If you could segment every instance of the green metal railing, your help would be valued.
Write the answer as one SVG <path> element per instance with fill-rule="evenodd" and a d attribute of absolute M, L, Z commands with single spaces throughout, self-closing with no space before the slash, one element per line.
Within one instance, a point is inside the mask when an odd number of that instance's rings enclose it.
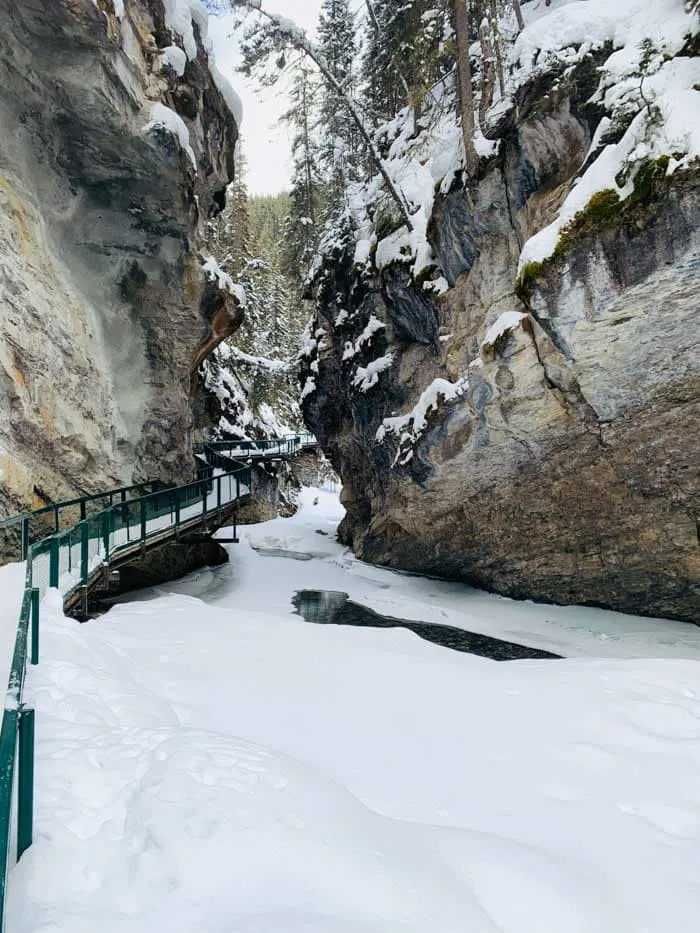
<path fill-rule="evenodd" d="M 57 588 L 66 601 L 82 587 L 87 587 L 105 567 L 145 550 L 149 543 L 208 522 L 251 492 L 252 468 L 242 467 L 232 471 L 206 476 L 181 487 L 168 487 L 158 481 L 62 502 L 0 522 L 0 531 L 14 535 L 17 556 L 26 562 L 25 586 L 0 731 L 0 930 L 4 925 L 7 873 L 15 851 L 17 860 L 32 843 L 34 780 L 34 711 L 23 702 L 23 688 L 28 661 L 35 665 L 39 660 L 39 627 L 40 601 L 50 588 Z"/>
<path fill-rule="evenodd" d="M 244 440 L 212 441 L 198 445 L 195 449 L 195 453 L 203 454 L 208 460 L 211 454 L 222 454 L 231 459 L 243 459 L 274 458 L 275 456 L 292 457 L 303 451 L 316 448 L 319 444 L 312 434 L 296 434 L 282 437 L 259 440 Z"/>
<path fill-rule="evenodd" d="M 103 493 L 89 494 L 81 497 L 50 504 L 41 508 L 15 516 L 0 522 L 0 554 L 14 548 L 22 561 L 27 559 L 29 547 L 34 542 L 54 533 L 58 533 L 61 529 L 75 525 L 77 521 L 84 520 L 90 515 L 100 512 L 117 501 L 123 502 L 129 499 L 137 498 L 165 487 L 160 481 L 154 480 L 146 483 L 116 488 Z"/>

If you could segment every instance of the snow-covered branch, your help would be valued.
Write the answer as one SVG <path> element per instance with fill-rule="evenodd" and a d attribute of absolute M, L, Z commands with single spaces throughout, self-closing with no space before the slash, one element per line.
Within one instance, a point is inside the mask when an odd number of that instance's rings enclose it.
<path fill-rule="evenodd" d="M 229 347 L 231 359 L 247 365 L 273 373 L 289 373 L 296 367 L 292 362 L 281 360 L 275 360 L 260 356 L 256 356 L 246 353 L 238 348 L 230 345 Z"/>

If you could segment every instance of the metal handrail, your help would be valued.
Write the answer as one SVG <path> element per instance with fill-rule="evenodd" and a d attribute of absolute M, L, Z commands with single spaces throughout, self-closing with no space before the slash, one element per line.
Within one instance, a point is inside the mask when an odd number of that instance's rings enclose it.
<path fill-rule="evenodd" d="M 109 498 L 111 506 L 116 496 L 123 502 L 129 497 L 134 498 L 146 494 L 146 490 L 156 491 L 158 487 L 164 488 L 165 484 L 158 480 L 151 480 L 144 483 L 119 487 L 100 493 L 91 494 L 68 500 L 64 500 L 44 506 L 38 509 L 25 512 L 0 521 L 0 532 L 19 526 L 21 534 L 21 560 L 26 560 L 30 543 L 31 520 L 41 519 L 52 515 L 54 531 L 59 532 L 61 524 L 61 513 L 67 510 L 80 509 L 81 519 L 86 517 L 88 504 Z"/>
<path fill-rule="evenodd" d="M 17 808 L 16 857 L 20 858 L 32 842 L 34 782 L 34 709 L 24 704 L 23 689 L 28 660 L 33 666 L 39 662 L 39 618 L 41 597 L 52 587 L 58 587 L 64 600 L 89 583 L 111 561 L 145 546 L 149 540 L 185 526 L 190 528 L 233 505 L 250 492 L 252 480 L 251 467 L 240 467 L 233 471 L 202 479 L 177 487 L 169 487 L 159 482 L 128 487 L 56 505 L 61 508 L 80 506 L 81 516 L 86 516 L 84 502 L 119 495 L 118 502 L 64 530 L 29 545 L 23 533 L 23 551 L 26 542 L 26 567 L 25 586 L 0 730 L 0 931 L 4 928 L 7 877 L 11 856 L 13 805 Z M 37 513 L 26 513 L 4 523 L 8 527 Z M 150 486 L 151 492 L 130 498 L 127 493 Z"/>
<path fill-rule="evenodd" d="M 28 511 L 0 521 L 0 530 L 18 523 L 28 518 L 36 517 L 53 512 L 57 509 L 61 510 L 68 508 L 79 506 L 84 503 L 137 491 L 156 486 L 166 487 L 160 480 L 151 480 L 144 483 L 118 487 L 101 493 L 89 494 L 69 500 L 62 500 L 56 503 L 52 503 L 39 509 Z"/>

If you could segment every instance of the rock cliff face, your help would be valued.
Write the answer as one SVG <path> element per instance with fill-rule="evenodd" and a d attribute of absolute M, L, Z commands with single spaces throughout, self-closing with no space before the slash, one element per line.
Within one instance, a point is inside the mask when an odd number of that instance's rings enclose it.
<path fill-rule="evenodd" d="M 191 367 L 198 358 L 241 321 L 235 300 L 202 273 L 198 237 L 201 221 L 221 207 L 232 174 L 237 126 L 221 82 L 209 70 L 202 25 L 193 24 L 187 56 L 179 47 L 189 44 L 168 27 L 163 0 L 0 0 L 0 425 L 0 514 L 79 490 L 90 491 L 153 476 L 176 480 L 191 475 Z"/>
<path fill-rule="evenodd" d="M 437 200 L 428 237 L 451 288 L 440 298 L 430 297 L 397 264 L 370 275 L 353 266 L 353 243 L 338 246 L 316 280 L 317 317 L 302 377 L 309 389 L 304 401 L 305 418 L 342 477 L 347 515 L 340 533 L 362 559 L 462 580 L 515 597 L 596 604 L 632 612 L 700 622 L 700 324 L 697 302 L 700 273 L 700 182 L 696 169 L 669 176 L 650 162 L 625 208 L 594 211 L 571 232 L 558 255 L 514 284 L 523 242 L 551 222 L 586 158 L 600 116 L 590 105 L 592 65 L 553 87 L 523 90 L 516 120 L 499 127 L 500 156 L 487 162 L 468 195 L 460 186 Z M 375 380 L 358 381 L 356 363 L 389 356 L 390 366 Z M 351 360 L 344 349 L 366 330 L 372 315 L 382 324 Z M 404 415 L 399 431 L 388 431 L 383 419 Z"/>

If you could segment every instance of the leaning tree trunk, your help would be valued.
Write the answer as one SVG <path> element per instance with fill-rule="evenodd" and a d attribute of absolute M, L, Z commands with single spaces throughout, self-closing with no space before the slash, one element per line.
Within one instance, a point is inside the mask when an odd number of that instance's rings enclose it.
<path fill-rule="evenodd" d="M 469 52 L 470 44 L 469 14 L 465 0 L 452 0 L 455 23 L 457 54 L 457 80 L 460 115 L 465 154 L 465 165 L 467 176 L 473 179 L 478 168 L 478 157 L 474 143 L 475 123 L 471 65 Z"/>
<path fill-rule="evenodd" d="M 512 2 L 518 24 L 518 28 L 519 32 L 523 30 L 525 25 L 520 4 L 520 0 L 512 0 Z"/>
<path fill-rule="evenodd" d="M 491 30 L 487 21 L 483 19 L 480 29 L 480 39 L 482 55 L 482 69 L 481 96 L 479 110 L 479 118 L 480 124 L 483 129 L 486 113 L 493 102 L 494 92 L 494 54 Z"/>
<path fill-rule="evenodd" d="M 491 26 L 493 37 L 493 44 L 495 55 L 495 61 L 501 98 L 504 98 L 506 93 L 502 51 L 497 4 L 496 0 L 490 0 Z"/>

